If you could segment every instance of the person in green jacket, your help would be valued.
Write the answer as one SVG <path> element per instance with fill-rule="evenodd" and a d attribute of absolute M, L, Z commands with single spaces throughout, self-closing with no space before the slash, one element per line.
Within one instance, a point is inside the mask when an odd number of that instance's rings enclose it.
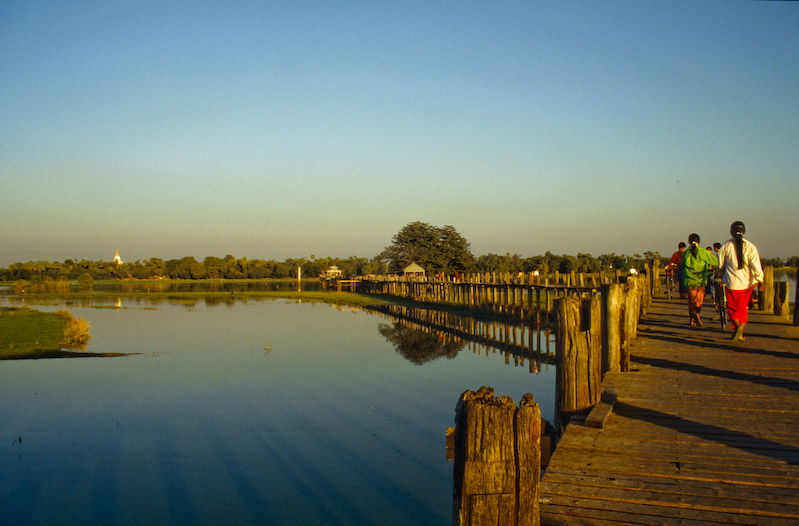
<path fill-rule="evenodd" d="M 693 233 L 688 237 L 689 248 L 685 250 L 680 267 L 687 292 L 688 307 L 691 326 L 701 327 L 700 313 L 705 295 L 705 287 L 710 269 L 718 266 L 718 262 L 712 254 L 699 246 L 700 238 L 698 234 Z"/>

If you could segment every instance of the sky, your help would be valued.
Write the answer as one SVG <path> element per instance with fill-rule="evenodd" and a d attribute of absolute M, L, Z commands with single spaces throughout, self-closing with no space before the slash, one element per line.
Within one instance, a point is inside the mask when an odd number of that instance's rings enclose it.
<path fill-rule="evenodd" d="M 281 261 L 289 258 L 375 256 L 409 223 L 419 221 L 440 227 L 451 225 L 470 242 L 473 254 L 639 254 L 653 250 L 667 256 L 694 231 L 705 245 L 728 240 L 730 223 L 741 219 L 763 258 L 799 256 L 799 2 L 719 0 L 451 2 L 73 1 L 4 0 L 0 12 L 0 263 L 72 259 L 111 260 L 118 249 L 124 261 L 229 255 Z"/>

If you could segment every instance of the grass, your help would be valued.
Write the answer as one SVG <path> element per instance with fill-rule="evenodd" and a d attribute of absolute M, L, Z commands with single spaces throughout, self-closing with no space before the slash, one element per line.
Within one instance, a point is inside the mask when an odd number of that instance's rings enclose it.
<path fill-rule="evenodd" d="M 57 352 L 64 348 L 81 349 L 89 339 L 90 326 L 84 319 L 74 318 L 67 310 L 61 310 L 55 313 L 43 312 L 27 308 L 13 308 L 1 307 L 0 312 L 0 359 L 24 357 L 30 357 Z"/>

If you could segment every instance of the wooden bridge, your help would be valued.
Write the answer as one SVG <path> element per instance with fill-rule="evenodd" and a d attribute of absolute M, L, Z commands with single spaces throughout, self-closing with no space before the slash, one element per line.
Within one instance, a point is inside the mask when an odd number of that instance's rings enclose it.
<path fill-rule="evenodd" d="M 492 273 L 463 274 L 458 280 L 413 278 L 374 276 L 359 282 L 357 290 L 363 293 L 385 295 L 409 299 L 418 302 L 467 309 L 474 313 L 491 313 L 537 325 L 544 325 L 550 322 L 556 299 L 567 296 L 589 297 L 598 292 L 602 285 L 627 280 L 627 274 L 620 272 L 574 273 L 563 274 L 556 272 L 541 277 L 532 273 L 514 275 L 507 273 Z"/>
<path fill-rule="evenodd" d="M 607 403 L 597 405 L 612 410 L 604 417 L 593 414 L 589 422 L 602 428 L 587 427 L 577 420 L 568 425 L 540 482 L 540 524 L 761 524 L 766 525 L 799 524 L 799 329 L 784 318 L 752 310 L 743 343 L 731 344 L 729 332 L 722 333 L 717 322 L 711 322 L 707 306 L 703 328 L 689 328 L 685 300 L 669 300 L 656 296 L 645 318 L 639 322 L 637 339 L 630 344 L 631 371 L 606 373 L 602 385 Z"/>

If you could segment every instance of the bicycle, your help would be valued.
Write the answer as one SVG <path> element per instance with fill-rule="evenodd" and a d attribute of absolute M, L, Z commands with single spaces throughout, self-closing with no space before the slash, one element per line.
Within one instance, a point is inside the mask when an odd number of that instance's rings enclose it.
<path fill-rule="evenodd" d="M 726 288 L 717 273 L 713 278 L 714 297 L 715 309 L 717 310 L 722 330 L 726 330 L 728 311 L 727 313 L 726 291 L 725 293 Z"/>

